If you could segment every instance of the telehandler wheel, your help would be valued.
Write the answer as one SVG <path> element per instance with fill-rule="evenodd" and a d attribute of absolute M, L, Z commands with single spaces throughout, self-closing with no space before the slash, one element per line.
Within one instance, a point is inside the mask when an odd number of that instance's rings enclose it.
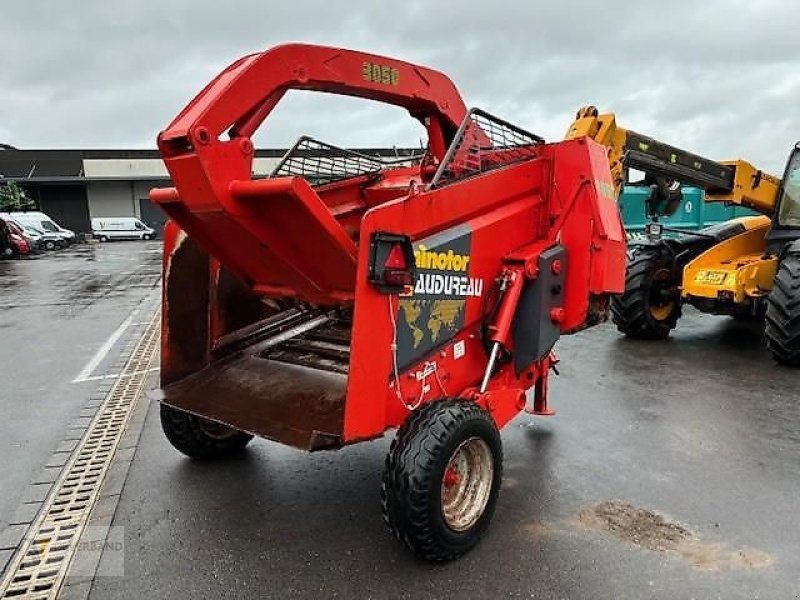
<path fill-rule="evenodd" d="M 619 331 L 632 338 L 639 339 L 665 339 L 676 325 L 681 313 L 681 308 L 679 287 L 680 281 L 676 276 L 671 252 L 663 246 L 639 246 L 633 248 L 627 264 L 625 290 L 622 295 L 612 297 L 611 304 L 612 318 Z"/>
<path fill-rule="evenodd" d="M 205 460 L 226 457 L 241 451 L 253 439 L 251 435 L 224 425 L 192 415 L 161 403 L 160 412 L 162 428 L 169 442 L 179 451 L 192 458 Z"/>
<path fill-rule="evenodd" d="M 777 362 L 789 366 L 800 366 L 800 254 L 790 253 L 783 258 L 775 276 L 773 288 L 767 299 L 767 307 L 765 333 L 768 348 Z"/>
<path fill-rule="evenodd" d="M 425 405 L 413 413 L 398 431 L 387 456 L 381 492 L 384 519 L 396 537 L 420 557 L 437 562 L 455 559 L 475 546 L 487 528 L 493 514 L 502 478 L 502 446 L 498 429 L 489 414 L 475 403 L 458 399 L 445 399 Z"/>

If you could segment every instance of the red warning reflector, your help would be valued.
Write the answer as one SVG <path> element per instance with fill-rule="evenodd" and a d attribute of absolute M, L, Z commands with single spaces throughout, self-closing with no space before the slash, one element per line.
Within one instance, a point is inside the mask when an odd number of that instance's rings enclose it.
<path fill-rule="evenodd" d="M 392 247 L 385 261 L 384 266 L 385 269 L 400 270 L 406 270 L 408 266 L 403 248 L 401 244 L 397 243 L 392 246 Z"/>
<path fill-rule="evenodd" d="M 374 232 L 371 237 L 369 270 L 368 279 L 383 294 L 409 294 L 409 287 L 415 283 L 415 259 L 411 241 L 408 235 L 386 232 Z"/>

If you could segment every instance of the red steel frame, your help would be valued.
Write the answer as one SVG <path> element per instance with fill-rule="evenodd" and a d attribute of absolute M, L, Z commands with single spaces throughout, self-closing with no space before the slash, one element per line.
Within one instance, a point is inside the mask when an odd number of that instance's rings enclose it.
<path fill-rule="evenodd" d="M 486 407 L 501 427 L 526 406 L 526 391 L 535 386 L 533 412 L 551 414 L 547 404 L 547 380 L 553 357 L 549 354 L 517 373 L 511 361 L 498 364 L 483 392 L 478 389 L 488 361 L 485 329 L 488 291 L 499 276 L 510 285 L 488 330 L 488 339 L 513 352 L 510 331 L 523 285 L 538 278 L 540 253 L 560 243 L 567 252 L 563 303 L 548 314 L 564 333 L 574 331 L 602 319 L 608 294 L 624 291 L 625 240 L 604 148 L 587 138 L 532 147 L 530 159 L 438 188 L 426 186 L 467 112 L 455 85 L 442 73 L 385 57 L 333 48 L 292 44 L 245 57 L 221 72 L 158 137 L 159 147 L 176 187 L 150 194 L 190 238 L 213 256 L 211 281 L 219 276 L 220 265 L 237 276 L 255 296 L 296 299 L 321 305 L 354 306 L 350 360 L 341 444 L 375 437 L 405 421 L 411 405 L 445 396 L 466 397 Z M 387 170 L 378 181 L 363 176 L 316 188 L 296 177 L 252 181 L 253 134 L 288 89 L 306 89 L 362 97 L 404 107 L 425 125 L 429 136 L 429 158 L 419 166 Z M 484 294 L 466 299 L 461 330 L 393 375 L 400 297 L 383 294 L 368 282 L 369 244 L 373 232 L 403 233 L 415 243 L 455 228 L 469 232 L 469 277 L 484 283 Z M 179 369 L 176 347 L 165 325 L 162 356 L 163 384 L 201 368 L 210 360 L 210 348 L 231 328 L 221 326 L 212 286 L 211 297 L 204 299 L 211 324 L 203 360 Z M 165 232 L 165 285 L 180 231 L 173 223 Z M 170 297 L 165 289 L 164 319 L 169 319 Z"/>

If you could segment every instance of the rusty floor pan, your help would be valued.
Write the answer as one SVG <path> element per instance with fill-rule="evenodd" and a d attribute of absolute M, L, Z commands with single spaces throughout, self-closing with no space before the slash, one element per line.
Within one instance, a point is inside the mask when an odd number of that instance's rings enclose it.
<path fill-rule="evenodd" d="M 222 360 L 178 382 L 168 385 L 156 397 L 167 405 L 264 437 L 302 449 L 314 450 L 341 446 L 345 394 L 347 378 L 342 374 L 267 359 L 246 354 Z"/>

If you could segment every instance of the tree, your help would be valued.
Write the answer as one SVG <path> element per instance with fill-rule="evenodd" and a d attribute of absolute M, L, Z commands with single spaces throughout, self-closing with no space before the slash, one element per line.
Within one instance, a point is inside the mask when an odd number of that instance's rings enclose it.
<path fill-rule="evenodd" d="M 35 202 L 30 198 L 22 188 L 13 182 L 0 183 L 0 211 L 3 212 L 34 210 L 36 206 Z"/>

